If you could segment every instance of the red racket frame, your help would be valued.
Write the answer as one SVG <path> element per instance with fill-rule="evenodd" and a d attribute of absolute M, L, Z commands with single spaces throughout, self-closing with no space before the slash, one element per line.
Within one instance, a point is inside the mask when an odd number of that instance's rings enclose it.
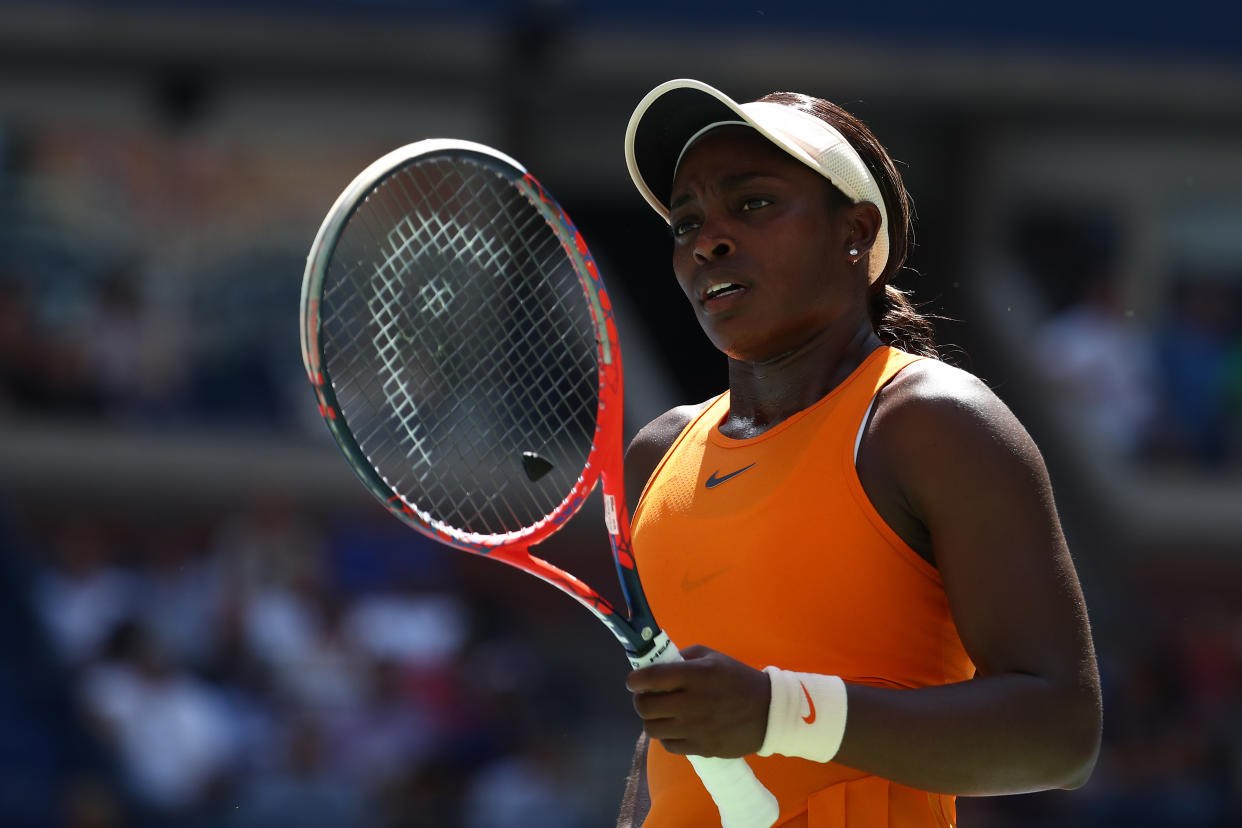
<path fill-rule="evenodd" d="M 563 208 L 531 174 L 514 160 L 490 148 L 468 142 L 432 140 L 404 147 L 384 156 L 358 176 L 333 207 L 314 241 L 305 272 L 300 319 L 302 356 L 309 381 L 315 390 L 320 412 L 349 463 L 362 482 L 389 511 L 412 528 L 440 542 L 471 553 L 493 558 L 539 577 L 574 598 L 604 623 L 634 658 L 646 655 L 659 631 L 641 589 L 630 545 L 628 512 L 624 495 L 622 442 L 624 405 L 622 360 L 613 308 L 595 261 L 582 236 Z M 508 178 L 540 211 L 557 236 L 578 277 L 596 327 L 599 373 L 596 430 L 585 468 L 564 500 L 550 514 L 529 528 L 505 534 L 485 535 L 464 533 L 437 522 L 388 486 L 361 451 L 337 402 L 329 373 L 323 365 L 319 298 L 335 246 L 355 206 L 400 170 L 434 152 L 465 153 Z M 575 575 L 531 553 L 530 549 L 560 529 L 581 507 L 598 483 L 602 489 L 612 551 L 629 614 L 621 615 L 611 602 Z"/>

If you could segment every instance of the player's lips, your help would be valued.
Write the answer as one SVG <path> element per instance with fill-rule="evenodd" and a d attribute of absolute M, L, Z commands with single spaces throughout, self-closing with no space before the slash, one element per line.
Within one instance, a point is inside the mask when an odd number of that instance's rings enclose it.
<path fill-rule="evenodd" d="M 750 288 L 748 284 L 738 279 L 722 275 L 714 275 L 700 280 L 698 292 L 700 305 L 708 312 L 718 312 L 732 307 L 740 301 Z"/>

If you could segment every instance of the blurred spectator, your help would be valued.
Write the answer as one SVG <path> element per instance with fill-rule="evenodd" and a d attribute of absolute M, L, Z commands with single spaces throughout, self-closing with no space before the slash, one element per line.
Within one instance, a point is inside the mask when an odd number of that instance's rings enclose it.
<path fill-rule="evenodd" d="M 1104 269 L 1083 281 L 1079 300 L 1047 320 L 1037 333 L 1035 357 L 1037 368 L 1054 393 L 1053 404 L 1082 426 L 1093 443 L 1114 456 L 1133 457 L 1142 452 L 1148 442 L 1155 409 L 1151 361 L 1151 343 L 1145 333 L 1123 310 L 1114 274 Z"/>
<path fill-rule="evenodd" d="M 119 828 L 119 800 L 115 794 L 106 753 L 85 733 L 76 714 L 76 688 L 65 680 L 68 675 L 63 654 L 39 622 L 32 580 L 42 563 L 35 550 L 50 545 L 45 537 L 30 534 L 31 528 L 10 507 L 8 499 L 0 493 L 0 734 L 0 825 L 36 828 L 55 825 L 70 828 Z M 87 819 L 93 813 L 97 822 Z"/>
<path fill-rule="evenodd" d="M 352 509 L 343 514 L 336 515 L 328 535 L 327 563 L 332 583 L 345 595 L 350 597 L 382 591 L 396 582 L 449 591 L 456 583 L 458 575 L 457 568 L 460 555 L 408 528 L 379 505 L 369 505 L 365 508 Z"/>
<path fill-rule="evenodd" d="M 191 531 L 182 527 L 168 527 L 151 533 L 144 541 L 145 557 L 140 586 L 143 597 L 138 613 L 156 638 L 162 650 L 178 663 L 199 669 L 206 663 L 218 645 L 217 636 L 221 628 L 222 586 L 218 573 L 209 560 L 205 560 Z"/>
<path fill-rule="evenodd" d="M 248 652 L 255 658 L 280 675 L 311 659 L 324 632 L 324 620 L 315 584 L 304 579 L 290 584 L 273 583 L 259 588 L 247 595 L 242 606 L 243 633 Z"/>
<path fill-rule="evenodd" d="M 117 794 L 106 780 L 92 776 L 84 776 L 71 781 L 62 795 L 62 803 L 60 809 L 62 817 L 61 824 L 66 828 L 121 828 L 123 824 L 123 810 Z"/>
<path fill-rule="evenodd" d="M 295 699 L 339 693 L 352 696 L 351 681 L 340 671 L 349 669 L 348 659 L 339 654 L 330 625 L 335 621 L 327 615 L 334 610 L 323 566 L 323 538 L 319 531 L 278 494 L 266 494 L 254 499 L 244 510 L 220 522 L 210 542 L 211 559 L 221 587 L 220 623 L 233 625 L 241 651 L 232 656 L 260 665 L 275 685 Z"/>
<path fill-rule="evenodd" d="M 359 706 L 365 697 L 369 664 L 368 655 L 356 647 L 344 629 L 345 608 L 337 597 L 324 589 L 313 593 L 303 593 L 309 611 L 313 613 L 315 621 L 314 633 L 296 655 L 280 663 L 272 680 L 273 688 L 297 707 L 325 717 Z"/>
<path fill-rule="evenodd" d="M 283 496 L 275 492 L 268 492 L 254 498 L 244 509 L 217 524 L 211 544 L 211 552 L 222 571 L 226 590 L 243 601 L 258 590 L 273 586 L 286 586 L 293 583 L 321 583 L 324 577 L 324 540 L 321 532 Z"/>
<path fill-rule="evenodd" d="M 47 568 L 38 575 L 35 587 L 37 607 L 42 620 L 63 658 L 71 664 L 79 665 L 95 657 L 116 625 L 132 611 L 141 598 L 134 574 L 116 564 L 109 537 L 99 526 L 81 521 L 68 521 L 54 528 Z"/>
<path fill-rule="evenodd" d="M 86 669 L 81 684 L 84 708 L 98 724 L 107 742 L 115 748 L 136 796 L 159 813 L 183 816 L 208 803 L 226 777 L 235 755 L 237 735 L 222 698 L 210 687 L 170 662 L 142 623 L 125 622 L 115 630 L 104 658 Z"/>
<path fill-rule="evenodd" d="M 284 757 L 275 769 L 253 775 L 241 786 L 236 803 L 224 824 L 229 828 L 285 828 L 292 825 L 301 828 L 357 828 L 365 823 L 365 800 L 361 790 L 342 775 L 334 772 L 328 762 L 320 723 L 312 717 L 302 716 L 292 722 L 285 737 Z"/>
<path fill-rule="evenodd" d="M 504 756 L 482 768 L 472 779 L 464 801 L 463 828 L 528 828 L 533 825 L 542 828 L 579 828 L 587 823 L 589 811 L 577 792 L 567 779 L 566 754 L 542 740 L 533 742 L 523 753 Z"/>
<path fill-rule="evenodd" d="M 1159 645 L 1130 655 L 1108 704 L 1111 722 L 1106 725 L 1106 741 L 1096 779 L 1092 781 L 1091 801 L 1099 824 L 1110 826 L 1153 826 L 1176 825 L 1188 828 L 1213 828 L 1235 823 L 1229 817 L 1225 744 L 1212 722 L 1201 719 L 1191 705 L 1176 650 Z"/>
<path fill-rule="evenodd" d="M 360 650 L 375 660 L 390 660 L 410 666 L 434 668 L 455 659 L 467 641 L 470 633 L 468 613 L 461 601 L 453 595 L 409 588 L 393 589 L 361 596 L 353 605 L 344 621 L 345 632 Z"/>
<path fill-rule="evenodd" d="M 438 756 L 429 761 L 407 767 L 393 777 L 385 787 L 373 794 L 374 810 L 369 824 L 379 828 L 441 828 L 462 825 L 462 800 L 474 770 L 451 756 Z"/>
<path fill-rule="evenodd" d="M 35 325 L 29 287 L 24 280 L 4 274 L 0 281 L 0 416 L 29 405 L 35 396 L 34 362 L 37 346 L 35 342 Z"/>
<path fill-rule="evenodd" d="M 93 304 L 84 325 L 86 338 L 90 341 L 89 356 L 92 381 L 99 385 L 101 396 L 109 412 L 123 414 L 135 408 L 144 395 L 142 367 L 145 344 L 141 336 L 140 302 L 136 284 L 128 273 L 118 269 L 104 277 L 96 287 Z"/>
<path fill-rule="evenodd" d="M 1157 331 L 1157 347 L 1162 409 L 1158 448 L 1163 459 L 1207 469 L 1223 469 L 1237 458 L 1239 449 L 1235 415 L 1230 411 L 1231 377 L 1230 372 L 1240 340 L 1238 325 L 1238 295 L 1235 288 L 1217 279 L 1196 277 L 1182 280 L 1175 288 L 1168 317 Z"/>
<path fill-rule="evenodd" d="M 93 378 L 87 342 L 83 331 L 68 324 L 37 330 L 29 374 L 31 378 L 27 391 L 27 399 L 32 409 L 39 412 L 60 414 L 83 418 L 99 418 L 104 410 L 101 393 Z"/>
<path fill-rule="evenodd" d="M 336 772 L 366 788 L 373 794 L 384 790 L 410 769 L 432 760 L 444 737 L 440 724 L 412 699 L 401 667 L 397 662 L 385 660 L 373 663 L 367 676 L 367 694 L 360 706 L 339 711 L 330 719 L 330 746 Z"/>
<path fill-rule="evenodd" d="M 1208 722 L 1226 722 L 1232 713 L 1230 707 L 1242 699 L 1242 615 L 1218 597 L 1207 595 L 1196 600 L 1175 623 L 1176 649 L 1180 654 L 1180 670 L 1183 675 L 1188 696 L 1187 701 L 1192 713 Z M 1242 726 L 1242 719 L 1231 723 Z"/>

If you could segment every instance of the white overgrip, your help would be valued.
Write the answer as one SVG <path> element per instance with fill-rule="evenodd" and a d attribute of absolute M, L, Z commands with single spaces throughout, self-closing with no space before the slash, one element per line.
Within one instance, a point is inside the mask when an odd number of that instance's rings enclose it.
<path fill-rule="evenodd" d="M 704 757 L 691 755 L 687 758 L 720 812 L 722 828 L 770 828 L 779 816 L 779 804 L 773 794 L 759 781 L 746 761 L 741 758 Z M 643 657 L 630 656 L 631 665 L 637 670 L 655 664 L 682 661 L 680 653 L 665 633 L 660 632 L 653 641 L 653 645 Z"/>

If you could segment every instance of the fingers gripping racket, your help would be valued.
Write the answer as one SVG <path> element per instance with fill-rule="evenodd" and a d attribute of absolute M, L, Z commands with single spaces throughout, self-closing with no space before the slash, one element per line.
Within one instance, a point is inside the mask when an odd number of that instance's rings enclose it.
<path fill-rule="evenodd" d="M 324 420 L 359 479 L 394 515 L 416 530 L 458 549 L 492 558 L 536 575 L 573 597 L 613 631 L 636 668 L 681 657 L 654 621 L 640 584 L 631 553 L 622 471 L 622 369 L 613 312 L 595 264 L 580 234 L 558 204 L 518 162 L 486 146 L 457 140 L 428 140 L 405 146 L 381 158 L 361 173 L 337 199 L 314 240 L 303 280 L 300 323 L 303 360 Z M 602 487 L 605 519 L 628 613 L 623 615 L 589 585 L 529 551 L 556 531 L 578 510 L 598 482 Z M 719 809 L 724 828 L 768 828 L 778 816 L 777 803 L 742 759 L 689 757 Z"/>

